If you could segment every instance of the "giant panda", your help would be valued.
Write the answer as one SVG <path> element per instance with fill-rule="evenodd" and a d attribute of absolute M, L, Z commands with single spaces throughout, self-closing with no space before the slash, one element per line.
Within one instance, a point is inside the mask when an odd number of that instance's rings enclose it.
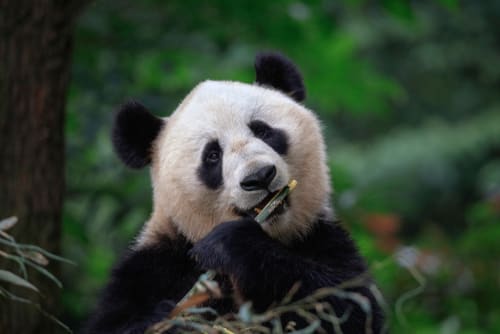
<path fill-rule="evenodd" d="M 299 284 L 293 299 L 300 299 L 323 287 L 334 287 L 351 280 L 362 280 L 346 289 L 368 302 L 369 312 L 363 311 L 357 302 L 346 297 L 334 296 L 326 298 L 338 317 L 344 317 L 341 327 L 343 333 L 378 333 L 382 330 L 383 314 L 370 288 L 373 283 L 367 274 L 367 267 L 347 231 L 335 221 L 330 203 L 331 185 L 320 124 L 314 113 L 301 104 L 305 97 L 303 80 L 296 66 L 281 54 L 269 52 L 257 55 L 255 63 L 256 79 L 254 84 L 226 81 L 203 81 L 192 90 L 169 117 L 157 118 L 138 102 L 127 102 L 117 112 L 112 137 L 116 153 L 126 165 L 133 168 L 150 167 L 153 192 L 153 212 L 129 251 L 116 266 L 96 308 L 86 327 L 87 333 L 143 333 L 148 327 L 166 317 L 175 305 L 195 283 L 200 274 L 209 269 L 218 272 L 216 279 L 222 287 L 225 297 L 209 303 L 221 315 L 236 311 L 242 302 L 251 302 L 254 312 L 262 312 L 283 299 L 294 285 Z M 292 179 L 299 181 L 295 191 L 261 224 L 256 223 L 254 208 L 259 207 Z M 292 313 L 284 316 L 282 321 L 294 321 L 297 327 L 305 326 L 304 318 Z M 326 332 L 334 333 L 335 329 L 326 320 L 322 325 Z"/>

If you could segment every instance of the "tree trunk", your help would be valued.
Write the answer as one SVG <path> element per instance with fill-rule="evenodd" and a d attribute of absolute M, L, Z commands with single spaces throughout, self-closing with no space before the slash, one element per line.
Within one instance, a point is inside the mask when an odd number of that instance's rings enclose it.
<path fill-rule="evenodd" d="M 18 241 L 38 245 L 52 252 L 59 253 L 64 184 L 64 112 L 69 79 L 73 29 L 76 13 L 83 2 L 70 0 L 0 0 L 0 218 L 17 215 L 19 223 L 10 231 Z M 0 333 L 58 333 L 61 329 L 32 306 L 8 300 L 0 296 Z M 35 272 L 29 272 L 29 280 L 40 289 L 40 294 L 27 294 L 25 290 L 10 290 L 38 303 L 48 312 L 56 315 L 59 296 L 59 289 L 45 277 Z M 59 274 L 57 263 L 51 263 L 48 268 L 52 273 Z M 14 270 L 15 265 L 9 263 L 8 270 Z M 8 265 L 2 261 L 1 266 Z"/>

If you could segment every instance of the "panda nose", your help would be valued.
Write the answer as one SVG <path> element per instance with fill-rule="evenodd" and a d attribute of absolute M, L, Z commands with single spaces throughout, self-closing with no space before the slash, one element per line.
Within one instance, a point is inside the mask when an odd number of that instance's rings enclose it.
<path fill-rule="evenodd" d="M 258 171 L 247 176 L 240 182 L 240 186 L 246 191 L 251 191 L 263 189 L 267 189 L 269 185 L 275 177 L 276 173 L 276 167 L 273 165 L 269 165 L 259 169 Z"/>

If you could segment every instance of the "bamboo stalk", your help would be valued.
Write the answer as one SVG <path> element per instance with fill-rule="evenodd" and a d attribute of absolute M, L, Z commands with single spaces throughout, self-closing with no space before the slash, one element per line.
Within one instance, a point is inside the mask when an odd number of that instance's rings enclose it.
<path fill-rule="evenodd" d="M 282 189 L 275 195 L 271 199 L 266 205 L 263 209 L 259 210 L 258 215 L 254 218 L 259 224 L 263 223 L 269 216 L 285 199 L 295 188 L 297 184 L 297 180 L 291 180 L 289 184 Z"/>

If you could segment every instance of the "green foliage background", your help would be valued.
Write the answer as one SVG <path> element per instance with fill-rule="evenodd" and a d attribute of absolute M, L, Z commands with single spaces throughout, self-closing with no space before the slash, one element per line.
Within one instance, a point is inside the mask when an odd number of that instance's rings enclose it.
<path fill-rule="evenodd" d="M 462 0 L 419 1 L 391 0 L 373 2 L 365 0 L 255 1 L 133 1 L 99 0 L 88 7 L 78 23 L 66 128 L 67 140 L 67 198 L 64 217 L 63 255 L 78 263 L 78 268 L 65 267 L 64 320 L 77 329 L 95 303 L 96 295 L 107 279 L 111 266 L 131 241 L 151 212 L 151 188 L 147 171 L 127 171 L 113 154 L 109 136 L 113 110 L 128 98 L 137 98 L 158 115 L 168 115 L 196 83 L 209 78 L 253 82 L 253 56 L 260 50 L 279 50 L 294 60 L 302 70 L 308 92 L 307 106 L 316 111 L 322 119 L 329 149 L 337 212 L 352 232 L 364 255 L 368 258 L 389 306 L 391 331 L 395 333 L 500 333 L 500 267 L 498 262 L 500 231 L 500 5 L 496 0 Z M 412 274 L 413 268 L 426 280 L 422 292 L 403 303 L 405 293 L 420 285 Z"/>

